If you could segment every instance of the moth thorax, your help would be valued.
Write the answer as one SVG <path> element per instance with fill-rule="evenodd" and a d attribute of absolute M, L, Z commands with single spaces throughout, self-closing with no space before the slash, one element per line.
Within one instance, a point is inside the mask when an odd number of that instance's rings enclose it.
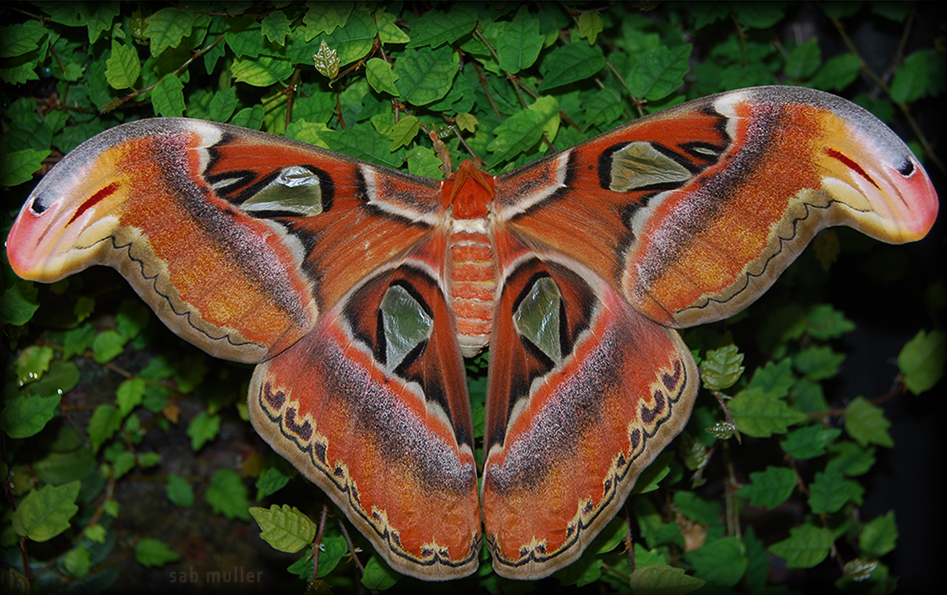
<path fill-rule="evenodd" d="M 457 319 L 457 331 L 459 344 L 465 357 L 473 357 L 488 344 L 492 328 L 492 320 L 496 287 L 496 265 L 490 237 L 482 231 L 460 230 L 455 229 L 450 237 L 451 265 L 451 295 Z"/>

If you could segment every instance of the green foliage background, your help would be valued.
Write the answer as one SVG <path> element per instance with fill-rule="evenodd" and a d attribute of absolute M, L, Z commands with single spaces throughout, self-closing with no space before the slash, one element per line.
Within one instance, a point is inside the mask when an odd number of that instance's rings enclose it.
<path fill-rule="evenodd" d="M 123 121 L 158 115 L 204 118 L 282 134 L 387 166 L 440 178 L 440 164 L 428 133 L 437 133 L 457 161 L 477 155 L 492 173 L 508 170 L 659 109 L 714 92 L 761 84 L 798 84 L 826 89 L 854 99 L 900 131 L 940 181 L 938 102 L 946 84 L 944 19 L 932 4 L 878 3 L 420 3 L 211 2 L 153 3 L 12 2 L 0 7 L 0 80 L 4 107 L 0 151 L 4 236 L 38 175 L 84 140 Z M 947 288 L 939 266 L 945 245 L 939 235 L 911 247 L 887 247 L 845 231 L 824 231 L 766 297 L 734 320 L 689 331 L 684 336 L 701 363 L 705 388 L 687 430 L 642 477 L 625 510 L 578 562 L 539 585 L 499 580 L 488 565 L 451 588 L 467 592 L 516 593 L 570 587 L 597 592 L 779 592 L 836 589 L 879 594 L 895 590 L 899 561 L 905 584 L 919 585 L 935 571 L 911 566 L 933 542 L 901 539 L 900 525 L 943 527 L 928 469 L 908 479 L 891 471 L 896 461 L 917 460 L 893 439 L 903 423 L 909 443 L 941 422 L 946 339 L 942 327 Z M 214 361 L 170 334 L 112 271 L 95 269 L 46 287 L 17 279 L 4 259 L 0 303 L 3 343 L 2 468 L 6 503 L 0 540 L 4 588 L 70 592 L 207 586 L 214 572 L 237 570 L 237 587 L 303 589 L 313 573 L 312 542 L 322 546 L 315 588 L 420 591 L 437 589 L 393 574 L 333 508 L 317 538 L 325 498 L 255 437 L 246 420 L 245 394 L 250 368 Z M 468 362 L 475 416 L 482 423 L 484 361 Z M 893 481 L 913 498 L 875 498 Z"/>

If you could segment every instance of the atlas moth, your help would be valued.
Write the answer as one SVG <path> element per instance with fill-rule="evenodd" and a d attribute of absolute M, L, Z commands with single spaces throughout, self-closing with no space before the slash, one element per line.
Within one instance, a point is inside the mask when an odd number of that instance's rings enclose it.
<path fill-rule="evenodd" d="M 919 161 L 893 132 L 862 108 L 824 92 L 794 87 L 761 87 L 728 92 L 672 107 L 497 177 L 468 161 L 443 181 L 409 175 L 288 139 L 223 124 L 178 118 L 140 120 L 109 129 L 76 148 L 43 178 L 26 202 L 6 242 L 10 263 L 22 278 L 51 283 L 97 263 L 118 269 L 170 329 L 215 357 L 257 364 L 247 396 L 252 425 L 272 447 L 327 493 L 394 569 L 426 580 L 446 580 L 474 573 L 484 539 L 500 576 L 537 579 L 573 562 L 622 505 L 639 475 L 687 423 L 700 381 L 692 356 L 675 329 L 728 318 L 759 298 L 821 228 L 844 224 L 888 243 L 910 242 L 924 237 L 937 215 L 937 196 Z M 490 348 L 481 490 L 462 358 Z"/>

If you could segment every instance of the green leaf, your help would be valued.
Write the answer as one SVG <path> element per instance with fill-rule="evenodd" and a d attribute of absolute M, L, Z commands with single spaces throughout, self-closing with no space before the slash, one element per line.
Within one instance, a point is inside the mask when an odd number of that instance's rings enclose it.
<path fill-rule="evenodd" d="M 256 58 L 262 54 L 267 47 L 262 32 L 262 26 L 256 23 L 250 23 L 245 20 L 239 19 L 235 21 L 236 26 L 227 29 L 224 34 L 226 44 L 233 52 L 234 57 L 239 58 L 245 57 Z M 266 53 L 272 55 L 271 51 Z"/>
<path fill-rule="evenodd" d="M 24 391 L 29 395 L 49 395 L 56 394 L 61 395 L 73 389 L 78 383 L 80 375 L 78 368 L 72 363 L 59 360 L 51 361 L 48 369 L 41 379 L 29 384 L 24 387 Z"/>
<path fill-rule="evenodd" d="M 428 10 L 415 22 L 411 29 L 412 37 L 407 46 L 409 49 L 427 46 L 434 48 L 444 44 L 450 44 L 458 40 L 471 32 L 477 24 L 479 18 L 475 8 L 471 5 L 466 3 L 454 3 L 446 13 L 436 10 Z"/>
<path fill-rule="evenodd" d="M 53 355 L 53 351 L 51 347 L 45 346 L 33 345 L 22 350 L 15 360 L 15 373 L 20 386 L 39 380 L 49 368 Z"/>
<path fill-rule="evenodd" d="M 396 584 L 400 576 L 388 567 L 380 557 L 376 554 L 371 557 L 366 565 L 361 580 L 362 585 L 368 589 L 376 591 L 383 591 L 388 589 Z"/>
<path fill-rule="evenodd" d="M 185 104 L 183 90 L 183 84 L 175 74 L 170 73 L 157 83 L 151 94 L 155 114 L 164 117 L 180 117 L 185 112 Z"/>
<path fill-rule="evenodd" d="M 888 431 L 891 424 L 885 417 L 882 409 L 872 404 L 862 397 L 857 397 L 847 406 L 844 424 L 845 430 L 856 443 L 863 447 L 869 444 L 875 444 L 889 448 L 894 446 L 894 442 Z"/>
<path fill-rule="evenodd" d="M 275 45 L 281 46 L 285 44 L 286 37 L 291 34 L 291 22 L 280 9 L 270 13 L 261 20 L 261 31 L 266 38 Z"/>
<path fill-rule="evenodd" d="M 104 544 L 108 534 L 106 528 L 98 523 L 94 525 L 90 525 L 85 528 L 83 532 L 83 536 L 90 541 L 99 544 Z"/>
<path fill-rule="evenodd" d="M 312 579 L 313 563 L 311 553 L 302 557 L 297 560 L 287 568 L 287 571 L 304 581 L 308 581 Z M 322 552 L 317 552 L 320 558 L 319 565 L 318 577 L 324 576 L 322 572 Z"/>
<path fill-rule="evenodd" d="M 139 452 L 137 455 L 137 461 L 139 466 L 144 469 L 158 465 L 161 461 L 162 457 L 160 453 L 152 452 Z"/>
<path fill-rule="evenodd" d="M 219 469 L 212 477 L 210 485 L 205 493 L 205 499 L 216 514 L 221 514 L 229 519 L 249 520 L 250 516 L 248 509 L 249 508 L 248 489 L 241 477 L 236 471 L 229 469 Z"/>
<path fill-rule="evenodd" d="M 630 578 L 630 587 L 636 595 L 682 595 L 697 590 L 705 584 L 704 580 L 687 575 L 683 569 L 670 566 L 666 564 L 654 564 L 648 566 L 636 568 Z"/>
<path fill-rule="evenodd" d="M 117 430 L 121 427 L 122 417 L 120 412 L 115 406 L 107 405 L 99 405 L 95 410 L 88 424 L 87 432 L 94 450 L 97 452 L 100 446 L 114 435 Z"/>
<path fill-rule="evenodd" d="M 820 66 L 822 61 L 821 52 L 819 47 L 817 38 L 815 36 L 807 42 L 799 45 L 794 48 L 787 58 L 784 68 L 784 72 L 787 77 L 794 80 L 799 80 L 807 78 L 813 75 Z"/>
<path fill-rule="evenodd" d="M 579 14 L 577 23 L 578 27 L 579 37 L 588 40 L 590 45 L 594 45 L 597 37 L 603 30 L 603 21 L 601 15 L 595 11 L 584 11 Z"/>
<path fill-rule="evenodd" d="M 792 365 L 790 359 L 784 359 L 777 362 L 770 361 L 763 366 L 755 369 L 752 377 L 747 385 L 748 388 L 757 388 L 781 398 L 787 396 L 796 381 L 792 371 Z"/>
<path fill-rule="evenodd" d="M 555 139 L 559 128 L 559 104 L 558 100 L 550 96 L 539 96 L 533 103 L 529 105 L 529 110 L 540 115 L 542 124 L 542 133 L 551 141 Z"/>
<path fill-rule="evenodd" d="M 829 346 L 813 345 L 802 350 L 792 358 L 794 367 L 811 380 L 818 381 L 833 377 L 838 374 L 838 369 L 845 358 L 845 354 L 836 354 Z"/>
<path fill-rule="evenodd" d="M 294 65 L 287 59 L 261 55 L 257 57 L 245 57 L 235 59 L 231 67 L 231 71 L 235 80 L 256 87 L 268 87 L 289 78 L 294 73 Z"/>
<path fill-rule="evenodd" d="M 166 488 L 166 494 L 169 500 L 178 507 L 188 508 L 192 506 L 194 502 L 194 491 L 188 482 L 182 477 L 174 473 L 169 473 Z"/>
<path fill-rule="evenodd" d="M 0 38 L 3 42 L 0 46 L 0 58 L 8 58 L 25 55 L 40 48 L 40 41 L 50 32 L 38 21 L 32 20 L 19 24 L 15 24 L 10 26 L 0 27 Z"/>
<path fill-rule="evenodd" d="M 225 122 L 230 119 L 239 104 L 236 92 L 236 86 L 229 89 L 215 93 L 208 108 L 208 117 L 214 121 L 219 122 Z"/>
<path fill-rule="evenodd" d="M 281 507 L 274 504 L 268 509 L 257 507 L 253 507 L 248 510 L 261 529 L 260 537 L 278 551 L 294 553 L 311 544 L 315 536 L 317 527 L 310 519 L 296 508 L 285 504 Z"/>
<path fill-rule="evenodd" d="M 785 433 L 789 426 L 800 423 L 806 419 L 806 415 L 791 408 L 783 401 L 774 395 L 757 388 L 748 388 L 739 392 L 728 404 L 729 410 L 738 428 L 742 433 L 754 437 L 768 437 L 775 433 L 778 434 Z"/>
<path fill-rule="evenodd" d="M 732 587 L 738 583 L 746 571 L 748 562 L 743 544 L 737 537 L 725 537 L 714 541 L 710 541 L 697 550 L 683 554 L 685 560 L 694 566 L 696 576 L 706 581 L 710 584 L 725 587 Z"/>
<path fill-rule="evenodd" d="M 188 394 L 201 384 L 207 372 L 207 363 L 205 353 L 199 352 L 184 360 L 180 360 L 175 367 L 173 375 L 179 391 L 184 394 Z"/>
<path fill-rule="evenodd" d="M 780 442 L 780 446 L 787 454 L 795 459 L 803 460 L 818 457 L 825 453 L 827 447 L 841 434 L 841 430 L 834 428 L 828 428 L 821 425 L 813 425 L 797 429 L 788 433 L 786 438 Z"/>
<path fill-rule="evenodd" d="M 448 93 L 459 66 L 459 57 L 449 46 L 436 49 L 425 48 L 406 50 L 395 64 L 394 71 L 397 77 L 397 87 L 403 100 L 417 106 L 426 105 L 442 98 Z"/>
<path fill-rule="evenodd" d="M 527 7 L 522 6 L 512 21 L 505 21 L 498 23 L 498 36 L 495 49 L 499 59 L 499 66 L 504 72 L 515 74 L 531 66 L 536 62 L 544 43 L 544 36 L 540 35 L 539 21 L 528 13 Z"/>
<path fill-rule="evenodd" d="M 529 109 L 523 109 L 507 119 L 493 131 L 496 136 L 488 146 L 488 151 L 493 152 L 497 162 L 511 159 L 522 153 L 527 152 L 539 143 L 543 132 L 544 122 L 541 115 Z"/>
<path fill-rule="evenodd" d="M 16 533 L 37 542 L 45 542 L 60 534 L 70 527 L 70 520 L 78 511 L 78 507 L 75 503 L 81 485 L 78 480 L 61 486 L 47 486 L 33 490 L 22 500 L 12 516 L 12 525 Z"/>
<path fill-rule="evenodd" d="M 18 279 L 7 283 L 6 288 L 0 296 L 0 324 L 8 324 L 16 326 L 21 326 L 28 323 L 39 306 L 36 300 L 38 291 L 33 282 Z M 0 162 L 5 162 L 5 157 L 0 153 Z"/>
<path fill-rule="evenodd" d="M 408 170 L 412 174 L 435 179 L 443 179 L 443 174 L 441 170 L 441 161 L 432 149 L 420 146 L 413 149 L 409 154 L 407 158 Z"/>
<path fill-rule="evenodd" d="M 149 568 L 160 567 L 165 565 L 170 562 L 180 559 L 180 554 L 170 549 L 168 545 L 158 540 L 146 538 L 141 540 L 136 544 L 135 553 L 136 561 L 143 566 Z"/>
<path fill-rule="evenodd" d="M 712 526 L 720 523 L 720 502 L 704 500 L 692 492 L 682 490 L 675 493 L 673 499 L 674 506 L 687 518 L 707 526 Z"/>
<path fill-rule="evenodd" d="M 141 73 L 141 63 L 135 49 L 113 39 L 111 53 L 107 61 L 106 78 L 111 87 L 117 89 L 127 89 L 133 87 Z"/>
<path fill-rule="evenodd" d="M 903 347 L 898 356 L 898 366 L 904 377 L 905 386 L 916 396 L 934 387 L 943 376 L 947 362 L 947 334 L 943 331 L 932 331 L 928 333 L 922 330 Z"/>
<path fill-rule="evenodd" d="M 142 427 L 140 419 L 136 413 L 132 413 L 125 418 L 122 427 L 122 431 L 126 434 L 128 439 L 135 445 L 140 445 L 147 431 Z M 142 460 L 139 461 L 142 467 L 157 463 L 151 463 L 151 457 L 157 457 L 159 461 L 161 456 L 154 453 L 144 453 L 140 456 L 147 457 L 147 462 Z M 164 425 L 164 420 L 162 420 L 161 424 Z M 146 399 L 147 397 L 147 388 L 146 390 Z"/>
<path fill-rule="evenodd" d="M 770 553 L 785 559 L 789 568 L 811 568 L 817 565 L 827 557 L 833 542 L 832 534 L 830 530 L 820 527 L 815 527 L 811 525 L 803 525 L 790 529 L 790 537 L 773 545 L 769 549 Z"/>
<path fill-rule="evenodd" d="M 112 499 L 107 499 L 102 505 L 104 512 L 108 515 L 113 518 L 118 518 L 120 510 L 120 506 L 116 500 Z"/>
<path fill-rule="evenodd" d="M 87 27 L 89 43 L 94 43 L 99 37 L 102 32 L 110 29 L 112 21 L 119 11 L 118 3 L 95 3 L 81 2 L 79 3 L 51 3 L 43 6 L 43 10 L 49 15 L 53 21 L 70 27 Z"/>
<path fill-rule="evenodd" d="M 812 307 L 806 314 L 806 332 L 816 339 L 825 340 L 836 338 L 855 329 L 855 324 L 846 318 L 843 313 L 835 309 L 829 304 L 822 304 Z"/>
<path fill-rule="evenodd" d="M 62 559 L 62 566 L 67 574 L 75 578 L 80 579 L 88 575 L 91 565 L 89 552 L 85 545 L 80 543 L 68 552 Z"/>
<path fill-rule="evenodd" d="M 812 512 L 816 514 L 833 513 L 839 511 L 849 501 L 860 505 L 864 489 L 859 483 L 845 478 L 843 474 L 836 468 L 829 468 L 824 472 L 816 473 L 813 482 L 809 484 L 809 497 L 808 502 Z"/>
<path fill-rule="evenodd" d="M 178 47 L 184 38 L 190 35 L 193 23 L 194 12 L 168 7 L 162 9 L 145 19 L 146 23 L 144 34 L 150 39 L 150 49 L 152 57 L 158 57 L 165 49 Z"/>
<path fill-rule="evenodd" d="M 124 445 L 120 443 L 114 443 L 105 449 L 105 459 L 111 463 L 113 478 L 117 480 L 122 477 L 135 466 L 135 454 L 125 449 Z"/>
<path fill-rule="evenodd" d="M 594 583 L 602 578 L 602 561 L 594 552 L 587 549 L 578 559 L 571 564 L 559 570 L 553 575 L 560 584 L 567 587 L 580 587 Z"/>
<path fill-rule="evenodd" d="M 201 449 L 203 445 L 215 438 L 219 432 L 221 423 L 221 419 L 219 415 L 202 412 L 193 418 L 189 424 L 186 433 L 191 440 L 191 448 L 195 452 Z"/>
<path fill-rule="evenodd" d="M 310 123 L 302 120 L 298 120 L 293 122 L 287 127 L 285 135 L 290 138 L 324 148 L 328 148 L 326 142 L 321 138 L 320 133 L 330 130 L 325 124 L 317 123 Z"/>
<path fill-rule="evenodd" d="M 584 115 L 584 123 L 587 128 L 600 125 L 605 126 L 611 125 L 623 116 L 623 99 L 617 90 L 610 88 L 605 88 L 583 97 L 582 104 L 586 109 Z"/>
<path fill-rule="evenodd" d="M 11 59 L 4 59 L 0 64 L 0 80 L 13 85 L 17 85 L 25 83 L 32 80 L 38 80 L 37 67 L 43 56 L 41 57 L 42 49 L 48 45 L 48 42 L 44 42 L 39 49 Z"/>
<path fill-rule="evenodd" d="M 599 46 L 590 46 L 585 43 L 572 43 L 560 47 L 547 54 L 540 65 L 540 69 L 543 79 L 538 88 L 539 92 L 559 87 L 592 77 L 605 67 L 606 60 Z"/>
<path fill-rule="evenodd" d="M 399 91 L 395 83 L 398 79 L 398 75 L 394 73 L 390 64 L 379 58 L 371 58 L 366 64 L 366 77 L 369 83 L 376 92 L 385 92 L 396 97 L 400 95 Z"/>
<path fill-rule="evenodd" d="M 944 84 L 942 80 L 945 73 L 943 59 L 935 50 L 924 49 L 912 52 L 897 69 L 891 84 L 891 97 L 896 103 L 903 104 L 911 103 L 929 95 L 937 95 L 943 90 Z"/>
<path fill-rule="evenodd" d="M 752 525 L 746 527 L 743 537 L 748 562 L 748 566 L 744 584 L 746 593 L 762 593 L 767 585 L 770 568 L 770 555 L 766 550 L 762 541 L 756 537 L 754 529 Z"/>
<path fill-rule="evenodd" d="M 363 10 L 354 10 L 343 27 L 338 28 L 331 33 L 323 35 L 322 39 L 329 47 L 337 53 L 339 64 L 344 66 L 362 59 L 371 51 L 377 31 L 377 27 L 370 14 Z"/>
<path fill-rule="evenodd" d="M 0 154 L 0 186 L 11 187 L 30 181 L 34 172 L 38 171 L 42 166 L 43 161 L 52 153 L 48 150 L 41 150 L 26 149 Z M 5 318 L 11 318 L 11 323 L 22 318 L 12 318 L 11 314 L 5 307 L 1 316 Z M 6 305 L 7 300 L 13 297 L 7 298 L 8 289 L 4 294 L 4 298 L 0 305 Z"/>
<path fill-rule="evenodd" d="M 319 566 L 317 574 L 317 578 L 321 578 L 328 575 L 338 564 L 341 560 L 349 555 L 349 546 L 344 537 L 340 535 L 333 535 L 323 539 L 319 553 Z M 308 570 L 311 577 L 311 564 Z"/>
<path fill-rule="evenodd" d="M 40 396 L 26 397 L 21 396 L 7 401 L 0 415 L 0 427 L 10 438 L 19 439 L 30 437 L 40 432 L 50 420 L 54 418 L 61 399 L 59 394 L 47 397 Z"/>
<path fill-rule="evenodd" d="M 880 557 L 894 550 L 899 536 L 895 519 L 895 512 L 892 510 L 883 515 L 875 518 L 864 525 L 859 535 L 859 546 L 864 553 Z"/>
<path fill-rule="evenodd" d="M 96 471 L 98 462 L 91 448 L 85 447 L 65 452 L 51 452 L 42 459 L 34 464 L 37 475 L 46 483 L 54 485 L 60 485 L 77 480 L 83 480 Z"/>
<path fill-rule="evenodd" d="M 631 493 L 634 494 L 642 494 L 657 490 L 660 482 L 669 474 L 671 468 L 670 466 L 674 459 L 674 452 L 666 451 L 660 454 L 640 475 L 637 479 Z"/>
<path fill-rule="evenodd" d="M 829 407 L 825 399 L 824 392 L 821 384 L 813 382 L 804 378 L 800 378 L 794 384 L 790 392 L 791 398 L 795 408 L 803 412 L 808 413 L 825 412 Z"/>
<path fill-rule="evenodd" d="M 145 379 L 136 377 L 127 379 L 121 383 L 116 391 L 116 401 L 119 407 L 120 413 L 123 418 L 129 414 L 133 409 L 142 403 L 146 389 Z"/>
<path fill-rule="evenodd" d="M 657 564 L 666 564 L 670 558 L 666 553 L 660 549 L 649 550 L 641 544 L 636 542 L 633 546 L 634 550 L 635 563 L 639 568 L 644 569 L 645 567 Z"/>
<path fill-rule="evenodd" d="M 353 4 L 346 3 L 313 2 L 307 4 L 308 11 L 303 18 L 303 22 L 311 32 L 313 36 L 325 33 L 330 34 L 340 27 L 345 26 L 352 12 Z"/>
<path fill-rule="evenodd" d="M 653 504 L 644 498 L 635 498 L 633 504 L 635 515 L 641 534 L 650 549 L 660 545 L 673 543 L 683 548 L 684 544 L 684 539 L 679 526 L 675 522 L 665 523 Z"/>
<path fill-rule="evenodd" d="M 780 3 L 776 2 L 764 3 L 733 2 L 731 6 L 738 21 L 746 28 L 765 29 L 772 27 L 778 23 L 784 16 L 784 10 Z"/>
<path fill-rule="evenodd" d="M 137 300 L 126 299 L 122 301 L 116 314 L 116 330 L 125 342 L 127 342 L 137 337 L 146 326 L 151 318 L 152 312 L 141 301 Z"/>
<path fill-rule="evenodd" d="M 735 345 L 730 344 L 719 349 L 708 351 L 700 364 L 701 374 L 701 379 L 705 388 L 709 390 L 723 390 L 733 385 L 740 377 L 744 371 L 742 364 L 744 356 Z"/>
<path fill-rule="evenodd" d="M 862 447 L 851 441 L 844 440 L 833 444 L 828 448 L 830 456 L 827 468 L 836 468 L 846 476 L 853 477 L 867 473 L 873 466 L 875 462 L 875 449 L 870 447 Z"/>
<path fill-rule="evenodd" d="M 70 330 L 65 333 L 63 357 L 64 361 L 70 359 L 74 356 L 83 354 L 86 350 L 91 348 L 94 342 L 96 335 L 94 327 L 90 324 L 86 324 L 75 329 Z"/>
<path fill-rule="evenodd" d="M 95 304 L 94 298 L 86 296 L 78 296 L 75 307 L 73 311 L 76 317 L 78 323 L 87 319 L 94 312 Z"/>
<path fill-rule="evenodd" d="M 671 48 L 663 46 L 640 57 L 632 69 L 627 81 L 629 91 L 634 96 L 654 101 L 668 96 L 682 85 L 684 77 L 690 69 L 688 62 L 692 47 L 689 43 Z"/>
<path fill-rule="evenodd" d="M 388 138 L 392 141 L 391 152 L 399 148 L 411 144 L 420 130 L 420 123 L 415 116 L 404 116 L 401 120 L 394 124 Z"/>
<path fill-rule="evenodd" d="M 857 56 L 853 54 L 843 54 L 827 61 L 813 78 L 806 83 L 807 86 L 828 90 L 841 91 L 857 78 L 861 70 L 861 64 Z"/>
<path fill-rule="evenodd" d="M 101 34 L 111 29 L 114 18 L 119 16 L 120 9 L 117 3 L 97 3 L 89 8 L 89 16 L 85 19 L 85 23 L 88 33 L 89 44 L 94 44 L 99 38 Z"/>
<path fill-rule="evenodd" d="M 124 345 L 125 341 L 117 331 L 109 330 L 105 330 L 95 336 L 92 345 L 94 361 L 101 364 L 107 363 L 119 355 L 124 351 Z"/>
<path fill-rule="evenodd" d="M 267 467 L 260 475 L 257 480 L 256 485 L 257 490 L 256 499 L 261 500 L 285 487 L 289 481 L 290 477 L 285 474 L 277 467 Z"/>
<path fill-rule="evenodd" d="M 348 129 L 344 130 L 328 130 L 320 135 L 329 145 L 332 150 L 360 159 L 389 167 L 399 167 L 402 163 L 400 157 L 390 152 L 390 142 L 387 137 L 372 130 Z"/>
<path fill-rule="evenodd" d="M 379 39 L 384 45 L 395 44 L 404 44 L 410 42 L 411 38 L 396 24 L 398 17 L 383 10 L 376 10 L 374 15 L 378 30 Z"/>
<path fill-rule="evenodd" d="M 771 509 L 784 502 L 791 495 L 797 484 L 796 475 L 791 469 L 784 467 L 767 466 L 766 471 L 750 473 L 749 477 L 751 483 L 740 487 L 737 492 L 739 496 L 749 498 L 752 506 L 761 506 Z"/>

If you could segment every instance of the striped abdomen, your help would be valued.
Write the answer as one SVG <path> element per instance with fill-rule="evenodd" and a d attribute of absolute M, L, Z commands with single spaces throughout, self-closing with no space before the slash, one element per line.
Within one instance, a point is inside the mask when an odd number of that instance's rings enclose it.
<path fill-rule="evenodd" d="M 491 239 L 485 231 L 486 227 L 483 220 L 476 220 L 480 225 L 470 225 L 474 221 L 464 220 L 462 230 L 456 225 L 450 237 L 450 248 L 452 263 L 451 272 L 451 291 L 454 308 L 457 316 L 457 326 L 458 340 L 465 357 L 474 357 L 489 341 L 492 328 L 493 305 L 496 286 L 496 268 Z"/>

